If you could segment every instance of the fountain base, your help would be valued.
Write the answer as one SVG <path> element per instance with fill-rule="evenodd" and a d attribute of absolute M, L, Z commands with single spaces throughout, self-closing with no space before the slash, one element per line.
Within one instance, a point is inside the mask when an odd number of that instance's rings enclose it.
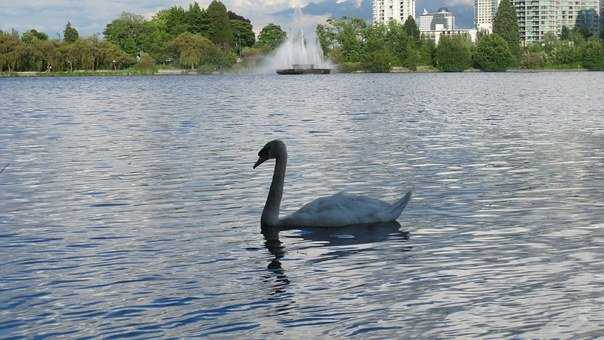
<path fill-rule="evenodd" d="M 332 69 L 322 68 L 315 68 L 313 64 L 307 65 L 302 65 L 296 64 L 291 66 L 293 68 L 283 69 L 279 69 L 275 72 L 280 75 L 295 75 L 316 74 L 330 74 Z"/>

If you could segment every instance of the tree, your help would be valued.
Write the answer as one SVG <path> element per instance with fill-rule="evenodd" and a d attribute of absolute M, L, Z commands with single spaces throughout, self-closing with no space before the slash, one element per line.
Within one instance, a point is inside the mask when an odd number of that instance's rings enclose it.
<path fill-rule="evenodd" d="M 570 31 L 568 27 L 567 26 L 563 26 L 561 30 L 560 36 L 560 40 L 564 40 L 566 41 L 571 40 Z"/>
<path fill-rule="evenodd" d="M 471 53 L 467 37 L 458 35 L 459 36 L 449 37 L 446 36 L 441 38 L 435 52 L 435 66 L 442 71 L 449 72 L 461 72 L 470 67 L 471 65 Z"/>
<path fill-rule="evenodd" d="M 516 12 L 515 7 L 511 4 L 510 0 L 501 0 L 495 16 L 493 20 L 493 33 L 497 34 L 503 38 L 507 42 L 511 52 L 514 57 L 518 57 L 520 52 L 520 38 Z"/>
<path fill-rule="evenodd" d="M 64 41 L 69 43 L 73 43 L 79 39 L 79 34 L 77 30 L 72 26 L 70 22 L 68 22 L 63 33 Z"/>
<path fill-rule="evenodd" d="M 171 44 L 178 52 L 180 64 L 185 67 L 188 67 L 194 69 L 205 63 L 209 63 L 217 52 L 216 46 L 207 38 L 199 34 L 194 34 L 187 32 L 180 35 L 173 40 L 172 40 Z"/>
<path fill-rule="evenodd" d="M 182 7 L 174 6 L 168 9 L 159 11 L 153 18 L 152 21 L 156 23 L 159 28 L 170 35 L 170 37 L 175 37 L 182 33 L 189 31 L 189 26 L 188 22 L 187 13 Z"/>
<path fill-rule="evenodd" d="M 419 42 L 420 38 L 420 31 L 413 17 L 409 16 L 406 20 L 403 26 L 408 36 L 412 38 L 417 42 Z"/>
<path fill-rule="evenodd" d="M 0 32 L 0 71 L 7 70 L 9 73 L 17 70 L 18 67 L 24 53 L 24 47 L 22 43 L 19 39 L 18 34 L 13 34 L 6 32 Z"/>
<path fill-rule="evenodd" d="M 280 26 L 271 23 L 265 26 L 261 31 L 258 37 L 257 45 L 262 48 L 269 50 L 274 50 L 279 46 L 286 40 L 287 36 L 286 32 L 283 31 Z"/>
<path fill-rule="evenodd" d="M 505 40 L 497 34 L 492 34 L 481 37 L 474 54 L 474 62 L 481 70 L 486 71 L 494 72 L 507 70 L 512 65 L 513 57 Z"/>
<path fill-rule="evenodd" d="M 143 16 L 133 14 L 125 12 L 116 19 L 107 25 L 103 33 L 106 40 L 111 42 L 118 46 L 124 51 L 132 56 L 137 56 L 143 51 L 150 54 L 153 58 L 162 59 L 166 58 L 167 50 L 166 52 L 167 44 L 171 37 L 169 33 L 162 31 L 162 22 L 157 20 L 145 21 Z"/>
<path fill-rule="evenodd" d="M 185 16 L 187 25 L 187 31 L 197 34 L 201 34 L 205 36 L 209 37 L 210 20 L 207 11 L 200 8 L 199 4 L 196 1 L 189 5 L 189 10 L 187 11 Z"/>
<path fill-rule="evenodd" d="M 596 38 L 591 38 L 583 48 L 582 62 L 582 66 L 587 69 L 592 70 L 604 70 L 604 43 L 600 40 Z"/>
<path fill-rule="evenodd" d="M 206 11 L 209 22 L 208 35 L 211 41 L 216 45 L 224 49 L 228 49 L 234 45 L 234 38 L 227 10 L 223 3 L 215 0 L 213 0 L 208 7 Z"/>
<path fill-rule="evenodd" d="M 391 52 L 394 58 L 394 62 L 395 66 L 402 66 L 405 62 L 408 56 L 408 49 L 413 47 L 413 38 L 408 35 L 406 30 L 404 26 L 393 20 L 387 24 L 386 37 L 386 41 L 387 47 Z"/>
<path fill-rule="evenodd" d="M 363 48 L 364 52 L 362 56 L 361 61 L 363 68 L 372 72 L 384 73 L 389 72 L 395 60 L 390 50 L 386 46 L 386 31 L 387 29 L 385 25 L 374 25 L 366 28 L 363 32 L 363 38 L 364 44 Z"/>
<path fill-rule="evenodd" d="M 24 33 L 22 36 L 21 40 L 26 43 L 30 43 L 35 39 L 43 41 L 48 40 L 48 35 L 42 32 L 38 32 L 37 30 L 33 29 L 29 31 Z"/>
<path fill-rule="evenodd" d="M 231 19 L 230 21 L 234 36 L 235 40 L 235 45 L 237 53 L 240 54 L 241 50 L 246 47 L 251 47 L 256 43 L 255 34 L 253 31 L 253 26 L 247 21 L 237 20 Z"/>

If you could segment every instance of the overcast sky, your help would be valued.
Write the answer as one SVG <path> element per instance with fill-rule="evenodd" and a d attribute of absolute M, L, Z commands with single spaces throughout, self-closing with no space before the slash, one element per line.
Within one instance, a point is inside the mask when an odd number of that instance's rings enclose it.
<path fill-rule="evenodd" d="M 85 36 L 103 32 L 105 25 L 125 11 L 143 15 L 150 17 L 159 10 L 176 5 L 187 7 L 191 0 L 0 0 L 0 29 L 5 31 L 13 28 L 21 32 L 34 28 L 55 37 L 58 32 L 62 32 L 67 21 L 71 21 L 81 34 Z M 310 1 L 317 2 L 321 0 L 222 0 L 228 8 L 253 20 L 254 26 L 264 25 L 272 20 L 271 13 L 299 4 L 304 5 Z M 211 0 L 199 0 L 200 5 L 206 7 Z"/>

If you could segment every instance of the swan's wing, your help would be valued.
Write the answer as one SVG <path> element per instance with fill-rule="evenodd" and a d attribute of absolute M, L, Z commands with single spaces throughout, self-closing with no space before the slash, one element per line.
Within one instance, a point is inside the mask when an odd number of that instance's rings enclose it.
<path fill-rule="evenodd" d="M 357 196 L 341 193 L 334 195 L 317 199 L 305 205 L 297 211 L 281 220 L 281 224 L 285 226 L 296 227 L 311 227 L 320 226 L 327 227 L 387 222 L 393 220 L 392 215 L 392 205 L 382 201 L 362 196 Z"/>

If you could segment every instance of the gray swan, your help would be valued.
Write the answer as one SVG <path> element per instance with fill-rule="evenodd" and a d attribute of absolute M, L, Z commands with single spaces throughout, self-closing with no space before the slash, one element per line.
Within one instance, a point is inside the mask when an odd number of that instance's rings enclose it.
<path fill-rule="evenodd" d="M 279 140 L 274 140 L 267 143 L 258 153 L 259 159 L 254 165 L 254 169 L 269 159 L 276 159 L 272 181 L 266 203 L 262 213 L 261 224 L 264 227 L 290 228 L 295 227 L 338 227 L 354 225 L 365 225 L 392 222 L 398 218 L 406 206 L 412 195 L 411 190 L 402 198 L 393 204 L 367 197 L 350 195 L 341 193 L 330 196 L 319 198 L 305 205 L 297 211 L 290 215 L 280 219 L 279 215 L 282 198 L 287 159 L 287 150 L 285 144 Z"/>

